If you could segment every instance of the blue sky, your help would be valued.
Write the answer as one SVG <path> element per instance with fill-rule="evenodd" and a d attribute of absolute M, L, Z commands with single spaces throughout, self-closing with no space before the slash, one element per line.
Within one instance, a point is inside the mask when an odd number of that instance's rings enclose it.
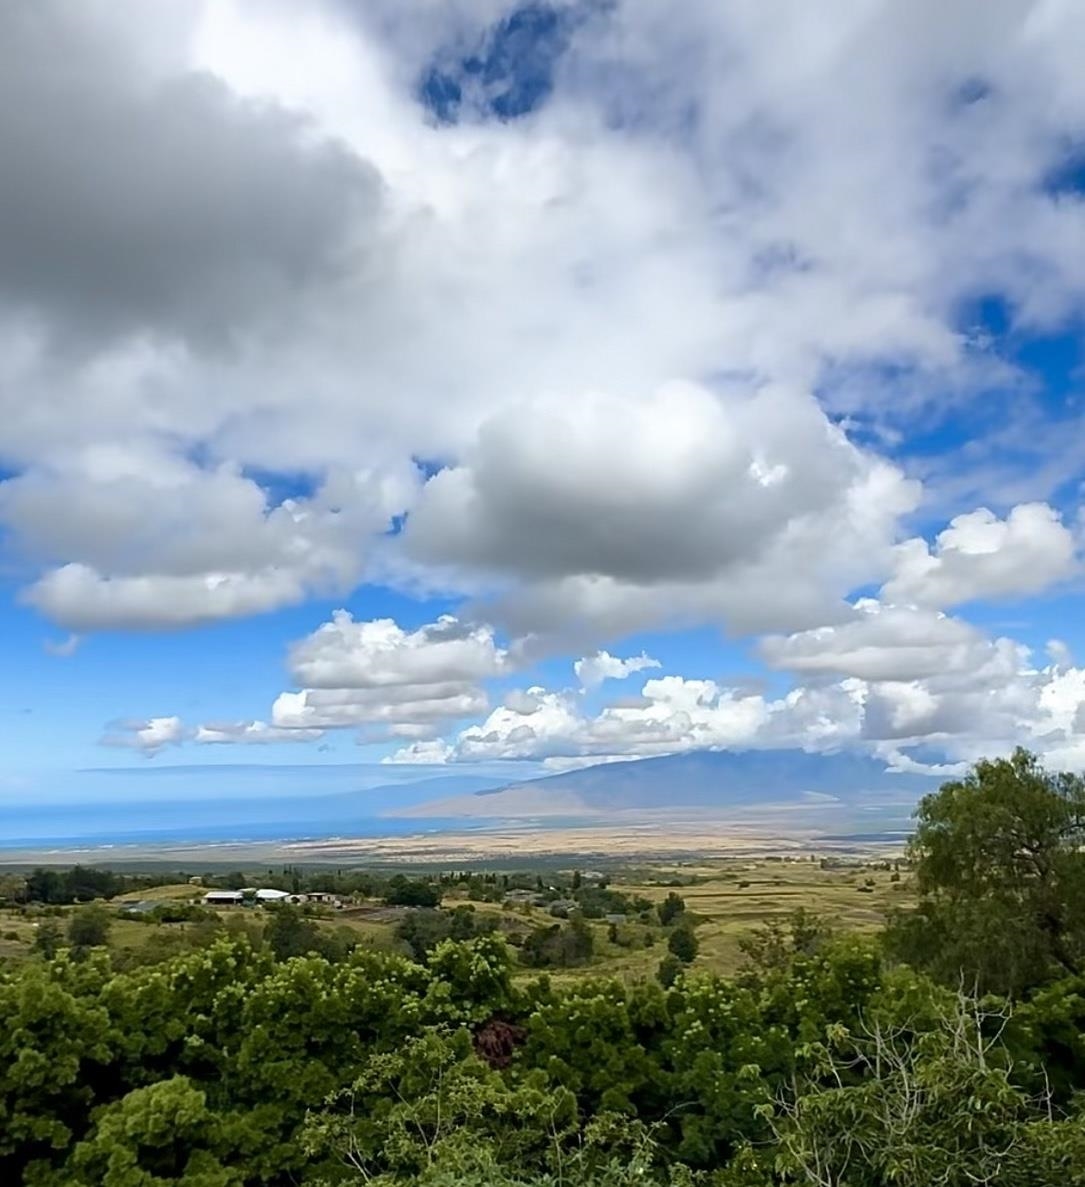
<path fill-rule="evenodd" d="M 254 0 L 83 8 L 47 1 L 0 17 L 0 135 L 21 185 L 0 199 L 0 436 L 0 805 L 108 796 L 98 767 L 135 772 L 137 795 L 162 796 L 159 768 L 181 764 L 195 794 L 221 785 L 221 764 L 268 764 L 327 788 L 316 768 L 359 763 L 390 780 L 480 772 L 528 776 L 582 764 L 711 748 L 858 749 L 903 769 L 960 764 L 1024 743 L 1064 767 L 1085 768 L 1085 627 L 1081 610 L 1085 188 L 1085 92 L 1073 50 L 1085 34 L 1085 13 L 1024 0 L 964 3 L 927 20 L 887 0 L 815 13 L 797 0 L 772 13 L 736 1 L 675 13 L 635 1 L 529 5 L 319 1 L 305 9 Z"/>

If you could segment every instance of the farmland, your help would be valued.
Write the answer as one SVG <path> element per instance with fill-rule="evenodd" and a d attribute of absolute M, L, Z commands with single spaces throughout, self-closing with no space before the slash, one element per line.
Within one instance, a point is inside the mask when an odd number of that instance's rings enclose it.
<path fill-rule="evenodd" d="M 608 873 L 613 891 L 659 904 L 670 892 L 681 894 L 700 945 L 693 970 L 720 973 L 734 972 L 743 962 L 739 941 L 753 929 L 773 921 L 785 921 L 798 907 L 827 920 L 839 931 L 870 932 L 881 926 L 891 908 L 910 905 L 908 875 L 893 869 L 891 860 L 808 859 L 789 855 L 784 857 L 699 859 L 654 862 L 615 868 Z M 201 940 L 217 926 L 259 935 L 268 915 L 258 908 L 218 908 L 202 922 L 163 922 L 152 918 L 126 918 L 122 908 L 135 902 L 170 904 L 200 901 L 204 888 L 184 882 L 128 892 L 111 901 L 116 910 L 108 945 L 123 962 L 153 960 Z M 614 927 L 603 920 L 587 920 L 594 939 L 594 957 L 575 968 L 554 970 L 552 975 L 564 981 L 604 972 L 628 980 L 652 976 L 667 948 L 661 927 L 631 917 Z M 339 910 L 324 909 L 312 912 L 313 923 L 323 934 L 347 933 L 362 946 L 387 950 L 403 950 L 395 930 L 412 908 L 386 906 L 380 900 L 359 898 Z M 547 905 L 470 902 L 479 919 L 490 919 L 501 932 L 515 939 L 554 922 Z M 0 959 L 21 959 L 29 955 L 40 919 L 33 911 L 10 909 L 0 912 Z M 464 888 L 451 886 L 444 894 L 445 909 L 468 904 Z M 63 926 L 73 908 L 52 908 Z M 547 879 L 569 877 L 573 870 L 544 872 Z M 523 968 L 519 977 L 535 976 L 535 969 Z"/>

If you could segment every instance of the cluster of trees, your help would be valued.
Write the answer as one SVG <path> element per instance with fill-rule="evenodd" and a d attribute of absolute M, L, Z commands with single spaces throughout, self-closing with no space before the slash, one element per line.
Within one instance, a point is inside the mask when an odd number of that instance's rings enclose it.
<path fill-rule="evenodd" d="M 676 973 L 670 985 L 589 977 L 568 986 L 513 979 L 513 954 L 497 934 L 421 945 L 418 960 L 359 948 L 343 954 L 276 952 L 236 934 L 154 967 L 118 970 L 100 947 L 0 968 L 0 1181 L 39 1187 L 234 1187 L 356 1183 L 434 1187 L 625 1187 L 634 1183 L 716 1187 L 880 1187 L 927 1184 L 1044 1187 L 1085 1181 L 1085 951 L 1081 936 L 1085 853 L 1077 825 L 1085 797 L 1082 780 L 1046 774 L 1029 755 L 987 764 L 922 803 L 912 853 L 920 891 L 920 910 L 894 920 L 885 938 L 837 936 L 803 912 L 746 939 L 747 970 L 732 979 Z M 1030 956 L 1004 966 L 990 955 L 1005 928 Z M 274 917 L 297 948 L 311 942 L 296 927 L 312 922 L 287 909 Z M 687 931 L 684 908 L 668 907 L 671 938 Z"/>
<path fill-rule="evenodd" d="M 13 905 L 32 903 L 48 905 L 67 905 L 99 899 L 109 899 L 129 891 L 144 889 L 176 880 L 176 874 L 161 876 L 146 874 L 124 874 L 105 869 L 78 865 L 65 869 L 36 868 L 30 874 L 10 873 L 0 875 L 0 901 Z"/>
<path fill-rule="evenodd" d="M 520 948 L 520 959 L 526 966 L 538 968 L 567 968 L 588 963 L 594 954 L 594 937 L 590 927 L 580 917 L 575 917 L 565 924 L 555 924 L 536 928 L 523 938 Z"/>
<path fill-rule="evenodd" d="M 422 961 L 444 940 L 455 940 L 460 941 L 495 932 L 498 927 L 498 920 L 492 915 L 478 913 L 472 905 L 460 905 L 451 910 L 419 909 L 411 912 L 397 925 L 395 933 L 397 939 L 407 945 L 415 959 Z"/>

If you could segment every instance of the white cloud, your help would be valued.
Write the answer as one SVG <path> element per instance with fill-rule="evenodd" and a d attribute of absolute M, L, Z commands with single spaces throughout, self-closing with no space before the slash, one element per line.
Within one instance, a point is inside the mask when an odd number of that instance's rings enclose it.
<path fill-rule="evenodd" d="M 760 641 L 761 654 L 770 665 L 808 677 L 831 675 L 856 677 L 869 681 L 906 681 L 931 677 L 953 671 L 977 671 L 988 660 L 993 644 L 981 631 L 967 623 L 934 610 L 907 606 L 886 605 L 874 599 L 862 599 L 855 604 L 852 620 L 785 636 L 769 636 Z"/>
<path fill-rule="evenodd" d="M 469 717 L 485 711 L 488 704 L 486 694 L 475 686 L 459 682 L 440 683 L 366 689 L 308 689 L 296 692 L 282 692 L 273 703 L 271 717 L 274 726 L 284 729 L 330 729 L 377 725 L 386 726 L 389 733 L 418 726 L 427 727 L 452 719 Z"/>
<path fill-rule="evenodd" d="M 404 542 L 414 558 L 458 570 L 478 570 L 528 582 L 498 602 L 498 611 L 520 632 L 544 632 L 581 619 L 598 634 L 704 617 L 746 630 L 751 624 L 795 623 L 830 614 L 846 589 L 886 574 L 898 516 L 914 506 L 919 490 L 896 470 L 852 445 L 808 396 L 778 388 L 730 395 L 687 384 L 673 384 L 644 395 L 591 395 L 581 400 L 551 399 L 510 406 L 483 425 L 462 466 L 444 470 L 428 481 L 408 521 Z"/>
<path fill-rule="evenodd" d="M 432 739 L 414 742 L 381 760 L 387 765 L 444 765 L 452 758 L 452 748 L 442 740 Z"/>
<path fill-rule="evenodd" d="M 288 668 L 301 690 L 283 692 L 272 705 L 271 724 L 282 730 L 359 728 L 367 740 L 375 727 L 382 736 L 421 738 L 432 734 L 439 725 L 485 712 L 489 701 L 479 681 L 503 674 L 512 664 L 508 652 L 496 644 L 493 629 L 483 624 L 470 625 L 448 615 L 408 632 L 390 618 L 356 622 L 348 612 L 341 610 L 289 650 Z"/>
<path fill-rule="evenodd" d="M 594 717 L 584 717 L 577 697 L 533 687 L 526 691 L 533 705 L 500 706 L 481 723 L 464 729 L 445 752 L 446 761 L 466 762 L 495 760 L 542 759 L 547 765 L 567 768 L 573 760 L 587 757 L 602 761 L 732 745 L 742 746 L 754 738 L 768 711 L 763 699 L 720 688 L 710 681 L 687 680 L 672 676 L 646 681 L 640 698 L 631 703 L 609 706 Z M 410 747 L 394 756 L 394 761 L 408 761 L 415 751 Z"/>
<path fill-rule="evenodd" d="M 574 672 L 584 689 L 589 689 L 597 687 L 607 680 L 621 680 L 634 673 L 647 669 L 660 668 L 662 664 L 644 653 L 624 659 L 610 655 L 607 651 L 602 650 L 574 661 Z"/>
<path fill-rule="evenodd" d="M 285 742 L 308 742 L 320 740 L 324 735 L 321 729 L 286 729 L 277 727 L 260 720 L 246 722 L 216 723 L 197 726 L 192 740 L 198 744 L 261 744 Z"/>
<path fill-rule="evenodd" d="M 316 592 L 341 592 L 353 585 L 362 570 L 357 540 L 385 526 L 408 497 L 414 481 L 408 472 L 332 474 L 312 497 L 283 499 L 273 506 L 261 486 L 229 465 L 210 470 L 151 452 L 106 447 L 83 452 L 63 473 L 31 470 L 0 485 L 0 523 L 6 523 L 27 552 L 47 558 L 74 558 L 49 571 L 25 592 L 24 598 L 55 620 L 75 629 L 175 627 L 254 614 L 301 602 Z"/>
<path fill-rule="evenodd" d="M 356 622 L 347 611 L 335 611 L 331 621 L 291 648 L 288 664 L 294 680 L 311 688 L 345 688 L 372 689 L 393 686 L 475 681 L 502 674 L 510 664 L 507 652 L 495 644 L 492 627 L 462 623 L 450 614 L 413 631 L 404 631 L 392 618 Z"/>
<path fill-rule="evenodd" d="M 938 606 L 947 606 L 981 599 L 1028 596 L 1072 575 L 1079 568 L 1075 538 L 1054 509 L 1040 502 L 1015 506 L 1003 521 L 985 507 L 956 517 L 936 538 L 933 549 L 922 539 L 911 539 L 897 546 L 893 575 L 882 591 L 887 599 Z"/>
<path fill-rule="evenodd" d="M 802 748 L 822 751 L 851 746 L 881 755 L 899 769 L 953 774 L 960 764 L 1027 744 L 1057 764 L 1085 768 L 1085 669 L 1074 666 L 1066 648 L 1055 646 L 1052 662 L 1038 667 L 1028 648 L 1007 638 L 989 638 L 970 625 L 923 608 L 891 607 L 860 601 L 852 622 L 765 641 L 769 661 L 806 679 L 778 697 L 672 675 L 645 681 L 640 696 L 612 703 L 594 715 L 585 715 L 581 697 L 534 687 L 513 693 L 483 721 L 425 749 L 451 762 L 534 759 L 553 769 L 703 749 L 752 748 Z M 414 747 L 395 754 L 392 761 L 410 761 Z M 946 755 L 942 763 L 929 759 L 933 752 Z M 918 747 L 927 758 L 910 754 Z"/>
<path fill-rule="evenodd" d="M 508 622 L 553 632 L 583 611 L 585 646 L 636 625 L 713 621 L 735 631 L 794 630 L 827 619 L 850 590 L 888 574 L 884 556 L 917 492 L 831 430 L 810 393 L 865 424 L 908 423 L 917 409 L 899 391 L 971 393 L 992 356 L 959 325 L 961 306 L 979 293 L 1003 292 L 1018 323 L 1052 327 L 1084 293 L 1072 245 L 1085 239 L 1085 208 L 1044 184 L 1085 121 L 1085 96 L 1071 51 L 1085 20 L 1072 6 L 967 3 L 936 23 L 888 1 L 814 16 L 800 3 L 770 15 L 743 4 L 706 5 L 676 21 L 630 0 L 577 25 L 550 104 L 528 120 L 435 126 L 417 100 L 416 80 L 429 51 L 472 40 L 497 4 L 357 13 L 327 2 L 296 11 L 252 1 L 172 8 L 168 19 L 141 6 L 50 6 L 44 39 L 16 12 L 7 19 L 6 119 L 31 149 L 11 167 L 21 177 L 0 302 L 0 394 L 7 481 L 0 514 L 32 569 L 30 600 L 49 616 L 81 628 L 188 624 L 261 611 L 382 577 L 494 595 Z M 320 493 L 337 474 L 400 475 L 375 501 L 367 483 L 281 505 L 279 479 L 300 474 Z M 382 532 L 414 504 L 411 458 L 442 460 L 404 534 L 416 560 L 408 564 Z M 93 170 L 74 170 L 72 111 L 102 119 Z M 123 440 L 139 475 L 87 477 L 88 461 Z M 137 218 L 115 218 L 132 200 L 109 179 L 139 175 L 165 179 L 142 195 Z M 78 102 L 46 103 L 60 62 Z M 917 378 L 888 390 L 885 372 Z M 780 21 L 800 32 L 781 43 Z"/>
<path fill-rule="evenodd" d="M 140 720 L 119 722 L 100 740 L 103 745 L 136 749 L 151 758 L 166 746 L 180 745 L 185 740 L 185 730 L 181 719 L 176 716 L 163 716 Z"/>
<path fill-rule="evenodd" d="M 1085 130 L 1084 6 L 1036 0 L 964 0 L 938 15 L 887 0 L 826 8 L 797 0 L 684 6 L 681 18 L 650 0 L 621 0 L 575 24 L 549 103 L 529 119 L 437 126 L 417 99 L 417 79 L 434 52 L 475 43 L 498 0 L 446 5 L 217 3 L 41 4 L 0 8 L 0 136 L 14 147 L 0 209 L 0 558 L 36 609 L 72 631 L 189 626 L 347 594 L 362 581 L 475 600 L 462 617 L 415 629 L 338 617 L 299 645 L 269 723 L 228 726 L 240 736 L 349 727 L 399 734 L 421 753 L 535 753 L 556 764 L 726 743 L 908 746 L 922 738 L 964 755 L 1025 739 L 1077 754 L 1082 708 L 1070 661 L 1039 662 L 1018 645 L 936 612 L 971 600 L 1036 594 L 1078 571 L 1074 532 L 1044 500 L 1080 470 L 1081 433 L 1035 413 L 1051 466 L 1015 461 L 1017 422 L 1001 426 L 998 461 L 968 446 L 931 468 L 950 525 L 932 542 L 900 539 L 922 495 L 907 433 L 994 389 L 1037 404 L 1020 372 L 967 321 L 978 297 L 998 296 L 1014 333 L 1060 331 L 1085 298 L 1085 201 L 1051 183 Z M 445 745 L 419 736 L 489 709 L 482 683 L 563 647 L 590 662 L 634 630 L 706 623 L 765 640 L 764 657 L 801 682 L 776 700 L 673 676 L 644 684 L 643 700 L 584 717 L 581 697 L 523 691 Z M 1013 510 L 975 510 L 977 456 L 985 473 L 1016 477 Z M 183 737 L 158 717 L 111 736 L 150 753 Z M 851 604 L 855 591 L 882 585 L 879 604 Z M 520 639 L 505 649 L 476 616 Z M 869 442 L 894 442 L 892 463 Z"/>

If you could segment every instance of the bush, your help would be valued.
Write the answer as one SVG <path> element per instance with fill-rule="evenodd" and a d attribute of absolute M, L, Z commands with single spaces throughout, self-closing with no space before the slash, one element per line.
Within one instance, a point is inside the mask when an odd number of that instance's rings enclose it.
<path fill-rule="evenodd" d="M 695 959 L 699 949 L 699 943 L 691 926 L 683 925 L 674 929 L 670 935 L 668 942 L 669 952 L 679 960 L 687 964 L 692 963 Z"/>
<path fill-rule="evenodd" d="M 112 916 L 108 909 L 100 904 L 91 904 L 75 910 L 70 919 L 67 931 L 68 940 L 74 949 L 82 951 L 94 947 L 102 946 L 107 943 L 112 924 Z"/>
<path fill-rule="evenodd" d="M 661 960 L 656 973 L 656 978 L 665 989 L 673 986 L 679 975 L 683 972 L 684 964 L 678 957 L 672 954 L 668 954 Z"/>

